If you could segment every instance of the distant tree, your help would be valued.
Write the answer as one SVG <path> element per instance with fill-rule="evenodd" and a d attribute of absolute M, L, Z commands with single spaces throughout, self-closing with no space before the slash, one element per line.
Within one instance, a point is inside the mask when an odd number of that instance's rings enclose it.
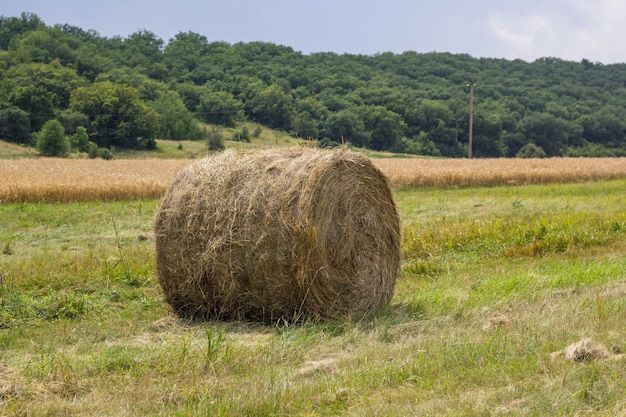
<path fill-rule="evenodd" d="M 200 102 L 196 109 L 198 118 L 208 123 L 216 124 L 233 127 L 236 121 L 243 119 L 243 112 L 244 106 L 242 102 L 230 93 L 223 91 L 211 91 L 203 94 L 200 98 Z"/>
<path fill-rule="evenodd" d="M 43 155 L 53 157 L 58 156 L 64 156 L 70 151 L 70 144 L 65 134 L 62 124 L 57 119 L 53 119 L 46 122 L 41 130 L 37 135 L 36 149 Z"/>
<path fill-rule="evenodd" d="M 345 109 L 329 115 L 324 124 L 324 128 L 320 135 L 327 137 L 333 141 L 340 143 L 351 142 L 354 146 L 363 147 L 369 146 L 369 138 L 362 119 L 352 110 Z"/>
<path fill-rule="evenodd" d="M 30 118 L 27 112 L 15 106 L 10 106 L 5 108 L 0 108 L 0 139 L 7 140 L 7 141 L 22 144 L 30 144 L 31 140 Z"/>
<path fill-rule="evenodd" d="M 59 120 L 62 124 L 67 134 L 73 134 L 77 131 L 78 127 L 85 127 L 89 125 L 89 117 L 83 113 L 69 109 L 66 109 L 61 112 L 59 116 Z"/>
<path fill-rule="evenodd" d="M 163 70 L 160 66 L 160 62 L 163 58 L 162 50 L 164 42 L 153 33 L 145 29 L 134 33 L 122 40 L 121 51 L 123 59 L 128 65 L 146 74 L 164 74 Z"/>
<path fill-rule="evenodd" d="M 14 89 L 9 97 L 9 101 L 14 105 L 25 111 L 29 114 L 31 131 L 39 131 L 43 126 L 46 121 L 55 118 L 55 114 L 57 110 L 58 103 L 58 99 L 54 93 L 47 91 L 44 87 L 30 86 L 26 87 L 18 87 Z"/>
<path fill-rule="evenodd" d="M 83 152 L 89 152 L 89 137 L 86 128 L 80 125 L 76 130 L 76 131 L 71 137 L 70 141 L 72 150 Z"/>
<path fill-rule="evenodd" d="M 525 130 L 526 138 L 531 142 L 542 148 L 548 156 L 559 156 L 563 147 L 568 143 L 568 134 L 569 126 L 563 119 L 555 117 L 547 113 L 534 113 L 524 118 L 522 122 Z"/>
<path fill-rule="evenodd" d="M 581 119 L 583 130 L 582 136 L 587 142 L 602 143 L 611 147 L 620 147 L 625 143 L 626 127 L 626 123 L 609 110 L 604 109 L 592 114 L 583 116 Z"/>
<path fill-rule="evenodd" d="M 192 140 L 201 139 L 204 137 L 204 133 L 199 124 L 191 112 L 187 109 L 178 93 L 170 90 L 159 93 L 159 97 L 154 100 L 147 102 L 147 105 L 153 109 L 160 115 L 157 135 L 159 138 L 177 140 L 187 139 Z"/>
<path fill-rule="evenodd" d="M 432 141 L 428 139 L 426 133 L 422 132 L 414 139 L 402 138 L 402 142 L 404 146 L 401 152 L 419 155 L 434 156 L 441 156 L 441 153 L 437 147 Z"/>
<path fill-rule="evenodd" d="M 309 112 L 304 111 L 295 114 L 292 119 L 292 124 L 291 131 L 294 136 L 306 139 L 313 139 L 317 137 L 319 133 L 317 120 L 313 119 Z"/>
<path fill-rule="evenodd" d="M 369 145 L 373 150 L 391 150 L 395 148 L 406 131 L 407 127 L 401 116 L 393 112 L 382 106 L 362 106 L 358 108 L 358 113 L 364 122 L 364 126 L 370 136 Z"/>
<path fill-rule="evenodd" d="M 207 49 L 208 41 L 205 36 L 192 32 L 181 32 L 168 42 L 164 49 L 164 55 L 163 62 L 166 66 L 172 75 L 182 78 L 186 76 L 200 64 L 203 56 Z"/>
<path fill-rule="evenodd" d="M 473 138 L 473 155 L 477 157 L 502 157 L 505 153 L 505 147 L 502 141 L 502 124 L 499 118 L 496 114 L 481 112 L 477 112 L 474 116 L 474 132 L 476 132 Z"/>
<path fill-rule="evenodd" d="M 458 139 L 459 132 L 457 128 L 453 127 L 447 127 L 442 120 L 439 125 L 426 133 L 426 142 L 432 142 L 437 148 L 442 156 L 449 157 L 460 157 L 465 155 L 466 153 L 463 148 Z"/>
<path fill-rule="evenodd" d="M 79 76 L 74 68 L 63 66 L 57 59 L 49 63 L 30 63 L 12 66 L 7 72 L 7 76 L 11 78 L 18 86 L 27 87 L 40 87 L 53 94 L 56 98 L 56 103 L 59 108 L 67 108 L 71 92 L 74 89 L 87 84 L 87 80 L 83 77 Z"/>
<path fill-rule="evenodd" d="M 249 100 L 252 108 L 252 116 L 260 123 L 276 128 L 287 130 L 290 126 L 291 115 L 293 110 L 292 99 L 290 95 L 286 93 L 280 85 L 276 84 L 272 84 Z"/>
<path fill-rule="evenodd" d="M 37 15 L 30 13 L 21 13 L 20 17 L 10 17 L 0 16 L 0 50 L 7 50 L 12 39 L 16 38 L 24 33 L 45 27 L 44 23 Z"/>
<path fill-rule="evenodd" d="M 89 115 L 90 119 L 89 127 L 90 137 L 100 147 L 110 148 L 111 146 L 134 149 L 152 149 L 156 146 L 155 137 L 158 131 L 159 123 L 159 115 L 148 107 L 139 97 L 138 91 L 130 86 L 114 84 L 109 82 L 101 82 L 88 87 L 81 87 L 73 91 L 70 102 L 70 108 L 74 111 L 78 111 Z"/>

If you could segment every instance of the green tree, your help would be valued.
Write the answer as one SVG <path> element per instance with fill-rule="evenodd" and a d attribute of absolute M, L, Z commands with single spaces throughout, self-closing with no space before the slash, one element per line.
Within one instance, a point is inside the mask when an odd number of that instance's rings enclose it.
<path fill-rule="evenodd" d="M 567 144 L 569 127 L 566 121 L 546 113 L 533 113 L 525 118 L 522 122 L 524 126 L 527 139 L 544 150 L 548 156 L 557 156 L 561 155 L 561 149 Z"/>
<path fill-rule="evenodd" d="M 61 108 L 68 107 L 71 91 L 81 86 L 86 85 L 87 81 L 85 78 L 78 75 L 74 68 L 63 66 L 58 60 L 54 60 L 50 63 L 31 63 L 12 66 L 6 74 L 19 86 L 27 87 L 29 86 L 42 88 L 56 96 L 57 106 Z"/>
<path fill-rule="evenodd" d="M 474 131 L 472 151 L 474 156 L 479 157 L 504 157 L 505 149 L 502 139 L 502 125 L 500 119 L 496 114 L 481 112 L 477 112 L 474 116 Z"/>
<path fill-rule="evenodd" d="M 11 142 L 23 144 L 31 144 L 31 134 L 29 113 L 15 106 L 10 106 L 5 108 L 0 108 L 0 138 Z"/>
<path fill-rule="evenodd" d="M 91 139 L 100 147 L 110 148 L 111 146 L 134 149 L 153 149 L 156 145 L 155 138 L 159 125 L 159 115 L 140 100 L 138 91 L 130 86 L 114 84 L 109 82 L 101 82 L 88 87 L 81 87 L 73 91 L 70 102 L 71 109 L 89 115 L 90 119 L 89 130 Z"/>
<path fill-rule="evenodd" d="M 146 103 L 160 115 L 157 135 L 161 138 L 165 139 L 180 140 L 187 139 L 194 140 L 204 138 L 204 133 L 199 124 L 192 114 L 185 106 L 180 96 L 174 91 L 164 91 L 154 100 Z"/>
<path fill-rule="evenodd" d="M 198 118 L 208 123 L 223 125 L 230 127 L 234 127 L 236 120 L 243 120 L 243 112 L 244 106 L 242 102 L 230 93 L 223 91 L 211 91 L 203 94 L 200 98 L 200 102 L 196 109 Z"/>
<path fill-rule="evenodd" d="M 76 130 L 76 131 L 71 137 L 70 141 L 72 150 L 83 152 L 89 152 L 89 137 L 86 128 L 80 125 Z"/>
<path fill-rule="evenodd" d="M 67 134 L 74 134 L 77 130 L 78 127 L 85 127 L 89 125 L 89 117 L 83 113 L 69 109 L 66 109 L 60 112 L 59 120 L 62 124 Z"/>
<path fill-rule="evenodd" d="M 12 104 L 29 113 L 31 130 L 35 131 L 39 131 L 43 126 L 46 121 L 55 118 L 56 111 L 58 110 L 58 99 L 54 93 L 47 91 L 44 87 L 31 86 L 26 87 L 16 87 L 8 98 Z"/>
<path fill-rule="evenodd" d="M 424 143 L 431 142 L 437 147 L 442 156 L 449 157 L 463 157 L 466 153 L 458 140 L 458 129 L 453 127 L 447 127 L 441 120 L 438 126 L 430 130 L 426 134 L 426 139 Z"/>
<path fill-rule="evenodd" d="M 8 50 L 11 40 L 25 33 L 45 27 L 45 23 L 36 15 L 31 13 L 21 13 L 20 17 L 10 17 L 0 16 L 0 50 Z"/>
<path fill-rule="evenodd" d="M 36 148 L 42 155 L 54 157 L 57 156 L 64 156 L 70 151 L 70 144 L 65 134 L 62 124 L 57 119 L 53 119 L 46 122 L 37 136 Z"/>
<path fill-rule="evenodd" d="M 324 124 L 324 128 L 320 136 L 326 137 L 336 142 L 341 143 L 349 142 L 356 146 L 365 147 L 369 146 L 369 138 L 363 121 L 352 109 L 345 109 L 329 115 Z"/>
<path fill-rule="evenodd" d="M 291 116 L 293 109 L 291 96 L 285 92 L 281 86 L 277 84 L 273 84 L 261 91 L 250 100 L 250 104 L 252 109 L 252 116 L 260 123 L 279 129 L 288 130 L 290 126 Z"/>
<path fill-rule="evenodd" d="M 207 49 L 208 41 L 205 36 L 192 32 L 180 32 L 172 39 L 168 43 L 164 50 L 164 55 L 163 62 L 173 76 L 177 77 L 181 80 L 200 64 L 202 60 L 202 56 Z"/>
<path fill-rule="evenodd" d="M 308 139 L 312 139 L 317 138 L 319 133 L 318 126 L 318 122 L 312 118 L 311 114 L 305 111 L 294 114 L 292 121 L 292 126 L 291 131 L 294 136 L 303 138 Z"/>
<path fill-rule="evenodd" d="M 626 125 L 622 118 L 617 117 L 613 112 L 606 109 L 603 109 L 593 114 L 585 115 L 581 119 L 583 130 L 582 137 L 589 142 L 600 143 L 604 144 L 610 147 L 620 147 L 625 143 Z"/>
<path fill-rule="evenodd" d="M 358 113 L 364 121 L 364 127 L 368 132 L 370 137 L 369 146 L 374 150 L 394 150 L 398 145 L 407 128 L 405 123 L 400 115 L 389 110 L 382 106 L 363 106 L 358 109 Z"/>

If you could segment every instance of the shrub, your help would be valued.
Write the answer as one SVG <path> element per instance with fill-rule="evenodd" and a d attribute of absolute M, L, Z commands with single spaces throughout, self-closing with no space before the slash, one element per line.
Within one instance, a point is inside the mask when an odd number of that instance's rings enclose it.
<path fill-rule="evenodd" d="M 221 133 L 218 129 L 213 128 L 209 131 L 207 142 L 207 149 L 210 151 L 220 151 L 225 149 L 224 140 Z"/>
<path fill-rule="evenodd" d="M 36 148 L 43 156 L 64 156 L 70 151 L 70 145 L 69 141 L 65 135 L 64 129 L 61 123 L 57 120 L 52 119 L 46 122 L 37 136 Z"/>
<path fill-rule="evenodd" d="M 516 155 L 517 158 L 543 158 L 547 157 L 547 155 L 543 148 L 533 143 L 528 143 L 522 147 Z"/>

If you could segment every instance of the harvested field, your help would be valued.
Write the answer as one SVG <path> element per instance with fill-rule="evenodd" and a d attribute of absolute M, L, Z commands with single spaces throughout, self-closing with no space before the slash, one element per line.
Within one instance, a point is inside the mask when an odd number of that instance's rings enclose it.
<path fill-rule="evenodd" d="M 55 202 L 157 198 L 163 194 L 176 173 L 194 160 L 147 159 L 106 161 L 100 160 L 43 159 L 0 160 L 0 202 Z M 393 187 L 482 186 L 533 184 L 580 182 L 626 178 L 626 158 L 562 158 L 540 159 L 414 159 L 373 159 L 373 163 L 388 177 Z"/>

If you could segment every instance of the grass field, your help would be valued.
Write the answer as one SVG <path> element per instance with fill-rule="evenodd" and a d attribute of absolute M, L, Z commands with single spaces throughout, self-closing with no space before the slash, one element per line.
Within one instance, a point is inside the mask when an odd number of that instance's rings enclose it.
<path fill-rule="evenodd" d="M 373 416 L 610 416 L 626 416 L 626 361 L 618 359 L 626 349 L 626 179 L 603 181 L 532 185 L 396 188 L 394 192 L 403 221 L 403 266 L 391 306 L 364 320 L 315 323 L 186 323 L 171 315 L 156 282 L 152 222 L 158 199 L 45 203 L 0 203 L 0 414 L 22 416 L 128 415 Z M 575 362 L 551 354 L 587 336 L 606 346 L 616 359 Z"/>

